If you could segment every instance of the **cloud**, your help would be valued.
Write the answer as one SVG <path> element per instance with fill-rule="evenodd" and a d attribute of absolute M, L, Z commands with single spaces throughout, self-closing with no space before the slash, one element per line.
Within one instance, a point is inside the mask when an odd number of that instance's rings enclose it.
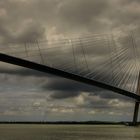
<path fill-rule="evenodd" d="M 6 42 L 4 43 L 11 42 L 25 42 L 44 38 L 47 26 L 45 21 L 49 22 L 50 14 L 53 14 L 54 8 L 55 10 L 55 5 L 57 2 L 57 0 L 49 1 L 50 0 L 34 1 L 30 0 L 29 2 L 25 1 L 7 0 L 3 1 L 4 0 L 1 1 L 0 14 L 0 29 L 1 33 L 0 38 L 1 38 L 1 42 Z"/>
<path fill-rule="evenodd" d="M 48 0 L 44 0 L 40 1 L 36 0 L 25 1 L 7 0 L 2 0 L 1 3 L 0 21 L 1 37 L 6 42 L 10 42 L 14 40 L 19 41 L 23 41 L 35 39 L 39 39 L 45 36 L 51 29 L 55 27 L 57 34 L 62 34 L 67 32 L 71 32 L 77 33 L 82 32 L 103 32 L 118 28 L 122 29 L 125 25 L 130 28 L 138 28 L 139 18 L 139 11 L 137 11 L 139 1 L 117 1 L 113 0 L 113 1 L 109 0 L 105 1 L 97 0 L 86 0 L 88 1 L 80 0 L 73 1 L 69 0 L 65 1 L 55 0 L 52 1 Z M 122 4 L 124 10 L 121 9 Z M 136 4 L 136 9 L 135 7 Z"/>
<path fill-rule="evenodd" d="M 132 107 L 132 105 L 133 103 L 128 100 L 123 100 L 121 97 L 121 99 L 117 98 L 104 98 L 101 96 L 99 95 L 101 94 L 96 95 L 92 94 L 94 95 L 87 93 L 89 92 L 83 92 L 77 97 L 75 97 L 75 99 L 76 103 L 79 108 L 84 108 L 96 110 L 103 110 L 105 109 L 109 111 L 110 110 L 115 110 L 113 109 L 120 110 L 123 108 L 127 109 L 129 107 L 127 106 Z M 123 102 L 125 101 L 125 103 Z"/>
<path fill-rule="evenodd" d="M 22 33 L 20 30 L 21 33 L 17 35 L 16 40 L 16 42 L 24 42 L 22 43 L 27 42 L 33 42 L 40 39 L 43 39 L 45 35 L 45 27 L 44 29 L 41 25 L 37 24 L 35 26 L 32 22 L 31 25 L 27 25 L 29 26 L 24 29 L 22 29 Z"/>
<path fill-rule="evenodd" d="M 123 0 L 125 1 L 117 0 L 119 1 L 113 0 L 109 0 L 105 1 L 99 0 L 68 0 L 67 1 L 61 0 L 40 0 L 42 1 L 36 0 L 25 1 L 21 0 L 17 1 L 18 0 L 1 0 L 0 15 L 0 26 L 1 32 L 1 36 L 5 41 L 12 41 L 15 39 L 23 41 L 35 39 L 44 37 L 44 34 L 46 34 L 55 27 L 56 31 L 56 34 L 62 34 L 67 32 L 72 33 L 97 32 L 103 32 L 112 30 L 117 29 L 135 29 L 139 28 L 139 1 L 135 1 Z M 122 9 L 123 6 L 123 11 Z"/>
<path fill-rule="evenodd" d="M 69 0 L 67 1 L 63 1 L 59 10 L 58 16 L 59 15 L 62 21 L 65 21 L 64 25 L 65 24 L 67 24 L 68 28 L 73 28 L 73 30 L 77 28 L 76 27 L 80 26 L 79 27 L 82 31 L 82 28 L 88 28 L 90 29 L 93 24 L 92 30 L 98 26 L 97 21 L 100 16 L 109 8 L 109 3 L 104 1 L 98 0 L 89 0 L 85 1 L 83 0 L 79 0 L 73 1 Z"/>
<path fill-rule="evenodd" d="M 139 11 L 139 0 L 105 0 L 107 1 L 99 0 L 29 0 L 0 0 L 0 43 L 15 42 L 22 43 L 27 41 L 42 40 L 54 36 L 57 38 L 61 37 L 65 38 L 65 34 L 72 35 L 73 32 L 78 35 L 88 33 L 93 33 L 97 32 L 101 33 L 113 31 L 115 35 L 118 30 L 127 31 L 127 32 L 134 29 L 138 45 L 139 41 L 138 37 L 140 33 L 139 22 L 140 24 Z M 35 71 L 17 68 L 13 68 L 9 66 L 11 68 L 6 68 L 1 65 L 0 71 L 1 87 L 0 89 L 1 93 L 1 98 L 0 102 L 2 106 L 1 109 L 1 117 L 12 116 L 17 116 L 21 113 L 23 117 L 25 111 L 26 116 L 31 116 L 31 120 L 36 120 L 36 114 L 43 114 L 47 115 L 47 119 L 65 119 L 67 112 L 74 114 L 76 119 L 82 118 L 83 119 L 93 119 L 93 117 L 99 114 L 103 112 L 103 117 L 107 119 L 108 114 L 115 116 L 124 112 L 128 112 L 131 114 L 131 101 L 127 98 L 114 93 L 97 88 L 71 81 L 37 72 Z M 89 58 L 92 57 L 98 59 L 97 54 L 100 55 L 100 50 L 93 50 L 96 55 L 92 55 L 92 49 L 87 50 L 88 58 L 90 64 L 94 61 Z M 85 61 L 83 60 L 83 56 L 80 56 L 78 62 L 78 67 L 84 71 L 88 70 L 81 67 L 82 63 L 85 67 Z M 67 64 L 69 64 L 70 54 L 64 52 L 64 56 L 68 58 Z M 99 62 L 103 62 L 104 59 L 108 59 L 106 54 L 101 57 Z M 109 70 L 104 77 L 105 78 L 112 79 L 109 76 L 110 72 Z M 94 67 L 90 65 L 90 69 L 93 72 Z M 9 96 L 15 96 L 15 101 Z M 61 62 L 64 62 L 64 59 L 60 58 Z M 38 119 L 44 119 L 41 115 Z M 98 69 L 90 75 L 95 74 Z M 125 106 L 124 102 L 129 102 Z M 97 45 L 100 46 L 104 41 Z M 55 53 L 50 53 L 54 56 L 55 56 Z M 50 106 L 51 103 L 56 105 Z M 58 114 L 62 117 L 59 118 L 57 114 Z M 100 75 L 99 79 L 104 75 Z M 86 117 L 82 117 L 85 113 Z M 126 43 L 123 39 L 123 44 Z M 23 94 L 19 91 L 25 92 Z M 42 102 L 38 99 L 44 100 Z M 64 51 L 62 49 L 58 51 Z M 8 108 L 12 106 L 14 108 Z M 127 111 L 129 107 L 130 111 Z"/>
<path fill-rule="evenodd" d="M 32 70 L 28 69 L 20 68 L 13 67 L 15 68 L 9 69 L 11 68 L 5 69 L 7 68 L 0 69 L 1 77 L 4 73 L 4 75 L 7 75 L 8 79 L 3 79 L 5 82 L 9 80 L 9 83 L 16 84 L 17 82 L 15 81 L 19 80 L 23 83 L 26 81 L 26 86 L 29 85 L 28 88 L 32 83 L 33 85 L 37 84 L 37 87 L 44 92 L 44 91 L 49 92 L 51 92 L 50 97 L 53 99 L 60 99 L 71 98 L 76 97 L 82 93 L 80 92 L 87 92 L 92 96 L 100 96 L 101 98 L 110 99 L 114 99 L 118 98 L 124 100 L 129 100 L 129 98 L 127 98 L 121 95 L 119 95 L 110 91 L 105 90 L 97 87 L 84 84 L 63 78 L 62 78 L 47 74 Z M 9 78 L 12 77 L 14 78 Z M 23 79 L 21 80 L 19 79 Z"/>
<path fill-rule="evenodd" d="M 5 69 L 7 68 L 1 68 L 0 71 L 1 74 L 18 75 L 21 76 L 25 77 L 23 76 L 28 76 L 43 77 L 49 77 L 49 74 L 45 74 L 45 73 L 34 70 L 32 70 L 24 68 L 19 68 L 15 67 L 17 68 L 12 69 L 14 68 L 10 69 L 10 68 Z"/>

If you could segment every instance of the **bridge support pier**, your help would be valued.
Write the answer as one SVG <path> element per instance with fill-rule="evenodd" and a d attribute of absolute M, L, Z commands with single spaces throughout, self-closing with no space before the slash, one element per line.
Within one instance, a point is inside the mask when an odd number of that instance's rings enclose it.
<path fill-rule="evenodd" d="M 138 101 L 136 101 L 135 104 L 134 112 L 133 119 L 133 126 L 136 126 L 137 124 L 138 117 L 139 107 L 140 102 Z"/>

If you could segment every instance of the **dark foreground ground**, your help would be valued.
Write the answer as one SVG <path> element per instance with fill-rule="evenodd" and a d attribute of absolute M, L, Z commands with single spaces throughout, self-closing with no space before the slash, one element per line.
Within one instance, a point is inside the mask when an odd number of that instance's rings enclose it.
<path fill-rule="evenodd" d="M 31 124 L 0 124 L 0 140 L 140 140 L 140 127 L 133 127 L 121 125 L 51 125 Z"/>

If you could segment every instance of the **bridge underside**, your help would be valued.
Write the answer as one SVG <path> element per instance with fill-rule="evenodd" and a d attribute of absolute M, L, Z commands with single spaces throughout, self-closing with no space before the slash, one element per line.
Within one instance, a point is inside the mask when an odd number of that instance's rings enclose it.
<path fill-rule="evenodd" d="M 140 101 L 140 96 L 134 93 L 121 89 L 118 88 L 104 83 L 89 79 L 88 78 L 73 74 L 74 73 L 69 73 L 62 70 L 57 69 L 47 66 L 43 65 L 28 61 L 22 59 L 7 55 L 0 53 L 0 61 L 15 65 L 20 66 L 31 69 L 46 73 L 52 74 L 58 76 L 73 80 L 87 84 L 95 86 L 108 90 L 112 91 L 117 93 L 134 99 L 138 101 Z"/>
<path fill-rule="evenodd" d="M 138 114 L 139 106 L 140 96 L 134 93 L 121 89 L 120 89 L 116 87 L 114 87 L 110 85 L 108 85 L 104 83 L 93 80 L 73 74 L 74 73 L 69 73 L 64 71 L 53 68 L 43 65 L 28 61 L 18 58 L 4 54 L 0 53 L 0 61 L 5 62 L 7 63 L 16 65 L 31 69 L 46 73 L 52 74 L 54 75 L 63 77 L 69 79 L 73 80 L 87 84 L 95 86 L 109 90 L 125 96 L 135 99 L 136 101 L 133 120 L 133 125 L 136 125 L 137 123 Z"/>

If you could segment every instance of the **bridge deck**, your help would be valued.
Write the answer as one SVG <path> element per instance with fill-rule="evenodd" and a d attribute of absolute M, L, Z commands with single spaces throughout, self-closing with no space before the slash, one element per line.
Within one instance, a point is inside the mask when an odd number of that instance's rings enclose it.
<path fill-rule="evenodd" d="M 0 53 L 0 61 L 5 62 L 7 63 L 16 65 L 31 69 L 46 73 L 47 73 L 59 76 L 69 79 L 84 83 L 95 86 L 116 92 L 118 93 L 129 97 L 140 101 L 140 96 L 136 94 L 119 88 L 111 86 L 101 82 L 93 80 L 92 78 L 92 80 L 85 77 L 80 76 L 72 73 L 67 72 L 57 69 L 47 66 L 39 64 L 25 60 L 11 56 L 4 54 Z"/>

